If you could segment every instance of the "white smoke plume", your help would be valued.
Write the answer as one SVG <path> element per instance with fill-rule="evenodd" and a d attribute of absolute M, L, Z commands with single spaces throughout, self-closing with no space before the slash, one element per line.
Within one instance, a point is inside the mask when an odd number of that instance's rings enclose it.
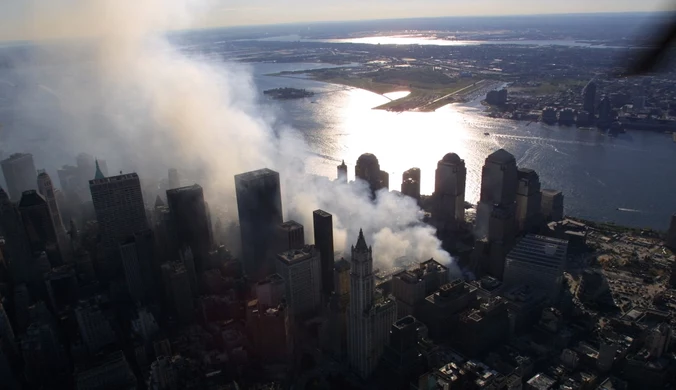
<path fill-rule="evenodd" d="M 53 168 L 69 161 L 56 161 L 49 155 L 59 151 L 72 156 L 81 150 L 105 157 L 109 165 L 139 172 L 141 178 L 165 175 L 168 167 L 177 167 L 203 186 L 211 206 L 234 209 L 234 174 L 265 167 L 280 171 L 285 218 L 297 220 L 305 225 L 308 238 L 312 237 L 312 210 L 321 208 L 334 214 L 336 250 L 346 250 L 355 243 L 359 229 L 363 228 L 379 267 L 388 268 L 398 257 L 407 256 L 422 260 L 433 258 L 450 266 L 452 258 L 442 250 L 432 228 L 421 223 L 422 213 L 412 199 L 382 191 L 375 203 L 369 200 L 365 186 L 338 184 L 327 179 L 306 176 L 299 161 L 304 161 L 307 147 L 292 129 L 271 129 L 272 115 L 256 104 L 257 94 L 250 74 L 244 66 L 185 55 L 168 41 L 164 30 L 189 27 L 193 18 L 208 10 L 209 2 L 192 0 L 55 0 L 50 2 L 26 0 L 26 17 L 21 22 L 26 37 L 78 39 L 46 46 L 16 73 L 24 85 L 40 86 L 40 90 L 17 87 L 18 116 L 31 119 L 47 132 L 42 150 L 25 150 L 35 154 L 38 161 Z M 36 112 L 35 95 L 46 91 L 52 99 L 58 99 L 59 119 L 49 118 L 49 112 Z M 17 152 L 39 130 L 27 128 L 10 136 L 8 144 Z M 59 63 L 58 75 L 43 71 L 33 72 L 43 63 Z"/>

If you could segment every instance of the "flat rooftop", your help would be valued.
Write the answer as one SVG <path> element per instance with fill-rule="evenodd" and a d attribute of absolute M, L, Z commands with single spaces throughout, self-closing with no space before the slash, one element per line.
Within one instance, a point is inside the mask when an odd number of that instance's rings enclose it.
<path fill-rule="evenodd" d="M 89 185 L 101 185 L 106 184 L 117 183 L 128 180 L 138 180 L 138 174 L 134 172 L 132 173 L 123 174 L 115 176 L 111 176 L 100 179 L 94 179 L 89 181 Z"/>
<path fill-rule="evenodd" d="M 279 224 L 279 228 L 286 231 L 290 231 L 304 229 L 303 225 L 295 221 L 291 220 Z"/>
<path fill-rule="evenodd" d="M 167 193 L 176 193 L 189 192 L 197 190 L 202 190 L 201 186 L 197 184 L 193 184 L 193 185 L 176 188 L 167 190 Z"/>
<path fill-rule="evenodd" d="M 319 209 L 313 212 L 314 215 L 317 215 L 323 217 L 332 217 L 332 214 L 329 213 L 323 210 Z"/>
<path fill-rule="evenodd" d="M 235 175 L 235 181 L 254 181 L 262 178 L 274 176 L 277 177 L 279 176 L 278 172 L 272 170 L 268 168 L 264 168 L 258 170 L 247 172 L 241 174 Z"/>
<path fill-rule="evenodd" d="M 307 260 L 313 257 L 316 253 L 315 247 L 307 244 L 304 248 L 300 249 L 291 250 L 283 252 L 277 255 L 277 259 L 289 265 Z"/>

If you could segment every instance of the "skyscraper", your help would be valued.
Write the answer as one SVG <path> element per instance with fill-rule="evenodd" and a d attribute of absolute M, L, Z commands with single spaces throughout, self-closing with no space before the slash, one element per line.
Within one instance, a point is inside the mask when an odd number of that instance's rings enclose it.
<path fill-rule="evenodd" d="M 162 264 L 162 275 L 167 301 L 180 322 L 186 324 L 192 321 L 194 313 L 194 309 L 193 294 L 191 290 L 191 286 L 188 273 L 184 264 L 180 262 L 173 262 Z"/>
<path fill-rule="evenodd" d="M 46 251 L 52 265 L 59 265 L 62 261 L 59 245 L 59 241 L 48 204 L 44 197 L 35 190 L 28 190 L 23 193 L 19 205 L 19 209 L 30 247 L 33 253 Z"/>
<path fill-rule="evenodd" d="M 372 249 L 366 245 L 365 239 L 361 229 L 356 246 L 352 247 L 350 294 L 350 302 L 348 312 L 348 359 L 350 367 L 362 378 L 366 378 L 371 375 L 379 362 L 385 346 L 389 340 L 389 329 L 396 319 L 396 304 L 393 298 L 389 297 L 377 300 L 375 298 Z"/>
<path fill-rule="evenodd" d="M 372 196 L 375 196 L 375 193 L 381 189 L 389 189 L 389 173 L 380 170 L 380 166 L 377 157 L 370 153 L 366 153 L 360 156 L 355 167 L 355 177 L 368 183 Z"/>
<path fill-rule="evenodd" d="M 38 192 L 46 199 L 51 215 L 52 220 L 58 236 L 63 236 L 65 233 L 65 229 L 63 225 L 52 182 L 50 176 L 43 170 L 41 170 L 38 175 L 37 180 L 37 186 Z"/>
<path fill-rule="evenodd" d="M 320 254 L 314 246 L 306 246 L 301 249 L 285 251 L 277 255 L 277 271 L 284 281 L 286 302 L 291 314 L 294 319 L 313 313 L 319 306 L 321 302 L 321 269 Z"/>
<path fill-rule="evenodd" d="M 326 211 L 320 210 L 313 211 L 313 221 L 315 245 L 319 252 L 321 261 L 322 289 L 326 298 L 334 291 L 334 253 L 333 230 L 332 215 Z"/>
<path fill-rule="evenodd" d="M 174 230 L 176 234 L 177 243 L 181 248 L 190 247 L 195 258 L 196 268 L 199 272 L 203 270 L 210 250 L 212 246 L 208 214 L 204 198 L 202 186 L 195 185 L 167 190 L 167 199 Z"/>
<path fill-rule="evenodd" d="M 279 173 L 266 168 L 241 174 L 235 176 L 238 210 L 241 234 L 243 261 L 246 272 L 254 279 L 261 279 L 274 271 L 274 253 L 270 253 L 274 247 L 275 233 L 277 225 L 283 222 L 280 183 Z"/>
<path fill-rule="evenodd" d="M 341 182 L 342 183 L 347 183 L 348 181 L 348 169 L 344 161 L 344 159 L 341 164 L 337 166 L 337 181 Z"/>
<path fill-rule="evenodd" d="M 541 211 L 546 222 L 563 220 L 564 214 L 564 197 L 561 191 L 553 189 L 542 189 L 541 206 Z"/>
<path fill-rule="evenodd" d="M 173 168 L 172 168 L 168 170 L 168 188 L 169 190 L 181 187 L 180 182 L 180 178 L 177 169 Z"/>
<path fill-rule="evenodd" d="M 90 189 L 99 229 L 101 239 L 100 254 L 99 258 L 103 263 L 102 276 L 109 278 L 116 276 L 121 270 L 119 259 L 119 246 L 124 240 L 138 232 L 147 230 L 148 226 L 139 178 L 136 173 L 121 175 L 90 180 Z"/>
<path fill-rule="evenodd" d="M 283 223 L 277 226 L 276 251 L 277 253 L 297 249 L 301 249 L 305 246 L 304 233 L 304 226 L 295 221 L 291 220 Z"/>
<path fill-rule="evenodd" d="M 516 216 L 518 229 L 521 231 L 528 231 L 536 226 L 538 217 L 540 213 L 541 201 L 542 196 L 541 191 L 541 187 L 539 177 L 535 171 L 525 168 L 520 168 L 518 172 L 519 181 L 518 185 L 516 201 Z"/>
<path fill-rule="evenodd" d="M 127 286 L 131 298 L 136 302 L 143 302 L 145 299 L 145 293 L 142 276 L 141 275 L 141 268 L 139 260 L 135 241 L 131 238 L 130 240 L 120 245 L 121 258 Z"/>
<path fill-rule="evenodd" d="M 0 224 L 5 240 L 6 251 L 5 255 L 9 261 L 13 279 L 17 284 L 27 280 L 28 264 L 32 255 L 31 251 L 24 227 L 21 215 L 16 205 L 12 203 L 4 189 L 0 188 Z"/>
<path fill-rule="evenodd" d="M 518 243 L 508 254 L 505 266 L 503 283 L 508 286 L 515 286 L 521 284 L 529 285 L 547 291 L 549 297 L 554 301 L 558 298 L 561 289 L 564 269 L 567 253 L 568 241 L 547 237 L 529 234 Z"/>
<path fill-rule="evenodd" d="M 402 178 L 401 193 L 405 195 L 413 198 L 419 201 L 420 199 L 421 172 L 420 168 L 411 168 L 403 173 Z"/>
<path fill-rule="evenodd" d="M 591 80 L 585 87 L 582 92 L 583 96 L 583 109 L 588 112 L 592 118 L 595 114 L 595 103 L 597 88 L 597 86 L 594 80 Z"/>
<path fill-rule="evenodd" d="M 435 184 L 433 217 L 437 228 L 443 232 L 456 230 L 465 220 L 465 194 L 466 178 L 467 172 L 464 161 L 456 153 L 448 153 L 438 162 L 435 174 Z"/>
<path fill-rule="evenodd" d="M 35 178 L 37 174 L 32 155 L 28 153 L 15 153 L 0 163 L 7 186 L 7 189 L 10 197 L 14 202 L 18 202 L 21 197 L 23 192 L 29 190 L 36 189 L 36 185 Z"/>
<path fill-rule="evenodd" d="M 478 237 L 487 237 L 489 230 L 489 225 L 493 210 L 497 205 L 508 212 L 515 213 L 515 208 L 516 194 L 518 186 L 518 172 L 515 159 L 513 155 L 503 149 L 500 149 L 487 157 L 485 164 L 482 170 L 482 176 L 480 200 L 477 207 L 476 228 L 476 233 Z"/>
<path fill-rule="evenodd" d="M 105 316 L 98 304 L 94 300 L 82 302 L 75 310 L 75 314 L 82 339 L 90 354 L 94 355 L 104 347 L 109 345 L 115 342 L 115 335 L 109 321 Z"/>

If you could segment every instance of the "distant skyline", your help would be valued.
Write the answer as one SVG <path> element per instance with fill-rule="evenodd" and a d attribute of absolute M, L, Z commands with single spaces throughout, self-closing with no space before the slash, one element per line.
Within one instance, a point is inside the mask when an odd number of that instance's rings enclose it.
<path fill-rule="evenodd" d="M 173 19 L 167 24 L 169 28 L 197 28 L 316 22 L 459 16 L 494 16 L 579 13 L 651 12 L 668 10 L 672 3 L 661 0 L 599 0 L 595 1 L 581 0 L 570 0 L 558 2 L 544 2 L 540 0 L 419 0 L 414 2 L 409 0 L 371 0 L 367 2 L 356 0 L 288 0 L 281 4 L 276 0 L 165 0 L 139 0 L 125 12 L 129 15 L 150 9 L 154 6 L 172 8 L 174 19 L 178 10 L 188 16 L 174 23 Z M 0 41 L 42 38 L 58 34 L 64 37 L 68 35 L 67 28 L 49 29 L 42 25 L 56 24 L 87 7 L 95 7 L 103 10 L 111 0 L 51 0 L 47 2 L 39 0 L 1 0 L 0 5 Z"/>

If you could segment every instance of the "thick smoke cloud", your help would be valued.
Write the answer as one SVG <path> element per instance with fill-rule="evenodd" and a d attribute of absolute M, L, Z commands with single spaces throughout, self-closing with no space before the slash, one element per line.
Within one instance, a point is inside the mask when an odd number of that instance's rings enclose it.
<path fill-rule="evenodd" d="M 348 185 L 304 174 L 302 165 L 308 148 L 293 129 L 271 129 L 272 116 L 257 104 L 257 94 L 250 74 L 243 65 L 222 63 L 183 54 L 166 39 L 162 31 L 178 27 L 188 27 L 192 17 L 208 10 L 208 2 L 183 0 L 59 0 L 46 7 L 45 2 L 32 2 L 26 23 L 28 36 L 85 38 L 71 43 L 60 43 L 43 49 L 17 71 L 17 117 L 31 118 L 35 128 L 13 133 L 9 142 L 13 149 L 22 148 L 38 127 L 50 133 L 45 142 L 56 142 L 39 151 L 31 150 L 40 162 L 53 168 L 69 161 L 55 161 L 54 153 L 61 149 L 63 155 L 85 151 L 107 159 L 110 166 L 127 171 L 136 170 L 143 179 L 165 176 L 167 168 L 175 167 L 204 187 L 212 209 L 219 207 L 235 210 L 233 175 L 267 166 L 281 173 L 285 218 L 297 220 L 305 225 L 310 243 L 313 209 L 321 208 L 334 214 L 336 250 L 346 250 L 355 242 L 359 228 L 363 228 L 380 268 L 390 267 L 402 256 L 423 260 L 433 258 L 451 265 L 451 257 L 441 249 L 433 229 L 420 223 L 422 213 L 412 199 L 382 191 L 375 203 L 370 201 L 364 183 Z M 35 112 L 37 97 L 58 100 L 58 113 Z M 42 63 L 59 64 L 58 71 L 44 71 Z"/>

